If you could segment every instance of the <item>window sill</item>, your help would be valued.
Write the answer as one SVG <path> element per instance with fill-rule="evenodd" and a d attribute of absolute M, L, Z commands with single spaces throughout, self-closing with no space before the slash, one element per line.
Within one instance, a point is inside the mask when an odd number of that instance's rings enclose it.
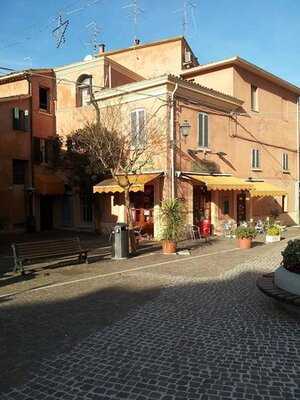
<path fill-rule="evenodd" d="M 262 169 L 260 168 L 252 168 L 251 170 L 254 172 L 262 172 Z"/>
<path fill-rule="evenodd" d="M 282 173 L 285 174 L 290 174 L 292 173 L 288 170 L 282 170 Z"/>
<path fill-rule="evenodd" d="M 44 114 L 50 116 L 53 114 L 49 111 L 43 109 L 39 109 L 39 113 Z"/>
<path fill-rule="evenodd" d="M 213 151 L 208 147 L 197 147 L 196 151 L 201 151 L 209 153 Z"/>

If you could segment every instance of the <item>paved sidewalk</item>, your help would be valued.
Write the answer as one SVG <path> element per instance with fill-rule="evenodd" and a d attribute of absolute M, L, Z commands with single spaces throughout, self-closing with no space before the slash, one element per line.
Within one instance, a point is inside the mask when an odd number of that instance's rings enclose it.
<path fill-rule="evenodd" d="M 156 254 L 131 260 L 128 264 L 134 271 L 99 278 L 90 272 L 82 272 L 77 282 L 71 283 L 66 280 L 64 286 L 52 286 L 38 290 L 27 290 L 9 298 L 0 297 L 1 345 L 4 350 L 2 360 L 2 399 L 140 399 L 182 400 L 187 399 L 300 399 L 300 354 L 299 321 L 257 290 L 255 284 L 256 277 L 263 272 L 273 270 L 280 261 L 280 253 L 287 242 L 258 247 L 244 252 L 235 249 L 233 241 L 230 249 L 221 243 L 214 246 L 215 254 L 208 248 L 193 252 L 192 257 L 165 259 Z"/>

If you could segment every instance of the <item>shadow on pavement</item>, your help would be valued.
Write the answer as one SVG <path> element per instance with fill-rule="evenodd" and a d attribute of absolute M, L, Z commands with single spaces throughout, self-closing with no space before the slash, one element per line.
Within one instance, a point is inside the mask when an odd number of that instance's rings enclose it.
<path fill-rule="evenodd" d="M 75 295 L 70 299 L 59 301 L 38 298 L 36 304 L 5 302 L 0 311 L 0 329 L 1 357 L 0 361 L 1 379 L 0 392 L 27 382 L 30 389 L 30 378 L 35 373 L 40 374 L 41 382 L 46 369 L 45 363 L 51 365 L 51 374 L 58 377 L 68 385 L 67 374 L 70 369 L 73 381 L 84 382 L 96 371 L 106 369 L 106 378 L 95 380 L 94 385 L 100 387 L 105 384 L 111 366 L 113 376 L 122 383 L 122 375 L 126 382 L 141 382 L 141 394 L 144 382 L 140 372 L 147 368 L 151 377 L 146 382 L 158 380 L 161 374 L 167 373 L 169 377 L 184 377 L 191 364 L 195 371 L 201 370 L 211 384 L 198 381 L 199 393 L 205 393 L 213 384 L 225 385 L 231 389 L 236 385 L 242 368 L 244 376 L 250 376 L 257 367 L 257 345 L 261 362 L 268 371 L 268 379 L 271 383 L 272 370 L 279 374 L 284 373 L 285 358 L 289 359 L 289 353 L 279 353 L 275 351 L 284 336 L 286 342 L 293 341 L 300 327 L 300 323 L 258 292 L 255 285 L 257 273 L 245 272 L 233 278 L 215 281 L 183 283 L 162 290 L 162 285 L 157 283 L 148 288 L 127 286 L 124 280 L 114 286 L 81 295 Z M 77 354 L 76 374 L 70 361 L 61 373 L 62 361 L 55 360 L 56 356 L 70 353 L 78 343 L 87 341 L 88 336 L 91 343 L 86 345 L 86 355 Z M 85 394 L 79 387 L 78 398 L 83 398 Z M 174 386 L 172 390 L 174 395 L 180 390 Z M 165 388 L 167 392 L 169 382 L 166 376 Z M 55 296 L 57 289 L 47 295 Z M 299 348 L 293 347 L 299 357 Z M 80 290 L 80 286 L 74 286 L 75 290 Z M 197 398 L 190 395 L 189 399 Z"/>

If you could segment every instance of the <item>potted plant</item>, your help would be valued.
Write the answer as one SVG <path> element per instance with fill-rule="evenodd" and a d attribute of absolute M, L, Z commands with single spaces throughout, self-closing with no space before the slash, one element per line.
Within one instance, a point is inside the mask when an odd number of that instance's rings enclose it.
<path fill-rule="evenodd" d="M 235 231 L 235 235 L 238 240 L 239 246 L 242 249 L 250 249 L 252 244 L 252 239 L 256 238 L 257 233 L 255 229 L 255 228 L 247 226 L 239 226 Z"/>
<path fill-rule="evenodd" d="M 283 258 L 280 266 L 275 270 L 274 275 L 274 282 L 276 286 L 290 293 L 300 296 L 300 239 L 296 239 L 294 240 L 290 240 L 282 253 Z"/>
<path fill-rule="evenodd" d="M 274 224 L 267 229 L 266 236 L 266 243 L 271 243 L 280 241 L 281 237 L 281 227 L 278 225 Z"/>
<path fill-rule="evenodd" d="M 176 253 L 177 246 L 176 244 L 181 235 L 183 226 L 182 205 L 179 199 L 170 199 L 162 202 L 160 216 L 160 220 L 161 226 L 160 233 L 159 237 L 162 242 L 163 254 L 169 254 Z"/>

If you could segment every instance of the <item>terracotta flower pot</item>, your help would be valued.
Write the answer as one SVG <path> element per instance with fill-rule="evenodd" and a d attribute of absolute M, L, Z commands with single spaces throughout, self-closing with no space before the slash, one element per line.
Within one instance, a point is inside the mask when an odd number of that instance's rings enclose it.
<path fill-rule="evenodd" d="M 163 240 L 162 243 L 163 254 L 171 254 L 176 253 L 176 249 L 177 249 L 175 241 L 167 240 Z"/>
<path fill-rule="evenodd" d="M 250 249 L 252 245 L 252 239 L 250 238 L 242 238 L 238 240 L 239 245 L 240 249 Z"/>

